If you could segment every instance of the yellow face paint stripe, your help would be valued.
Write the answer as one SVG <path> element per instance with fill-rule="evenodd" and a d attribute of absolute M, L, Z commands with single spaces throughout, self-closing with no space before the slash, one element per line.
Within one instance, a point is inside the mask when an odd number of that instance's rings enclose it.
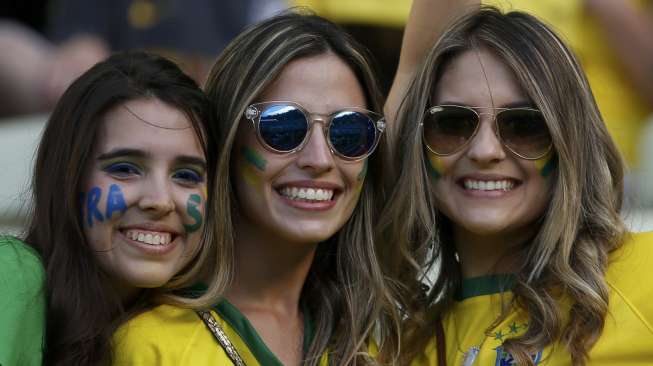
<path fill-rule="evenodd" d="M 439 179 L 444 171 L 444 166 L 440 157 L 428 151 L 427 150 L 426 155 L 428 160 L 427 165 L 427 169 L 430 176 L 435 179 Z"/>

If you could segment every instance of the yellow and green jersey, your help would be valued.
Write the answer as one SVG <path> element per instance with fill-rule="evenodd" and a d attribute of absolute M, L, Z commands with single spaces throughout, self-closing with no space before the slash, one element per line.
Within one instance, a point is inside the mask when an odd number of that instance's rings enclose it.
<path fill-rule="evenodd" d="M 189 365 L 231 365 L 232 361 L 200 317 L 192 310 L 169 305 L 161 305 L 151 310 L 139 315 L 122 326 L 114 336 L 114 365 L 148 366 L 153 365 L 166 366 Z M 223 330 L 247 366 L 279 366 L 283 365 L 265 344 L 247 318 L 234 306 L 224 299 L 210 311 Z M 307 317 L 305 321 L 304 351 L 306 352 L 312 339 L 312 327 Z M 321 358 L 321 365 L 327 365 L 327 355 Z"/>
<path fill-rule="evenodd" d="M 609 307 L 604 329 L 599 339 L 590 351 L 587 366 L 619 365 L 626 366 L 653 365 L 653 286 L 649 283 L 653 275 L 653 233 L 632 234 L 622 248 L 611 254 L 606 277 L 610 290 Z M 510 366 L 515 364 L 511 355 L 503 350 L 502 344 L 506 339 L 524 334 L 529 324 L 529 319 L 523 312 L 513 311 L 499 324 L 492 329 L 488 329 L 500 313 L 502 302 L 507 304 L 513 298 L 509 290 L 513 278 L 509 275 L 496 275 L 465 280 L 455 305 L 443 318 L 447 365 L 463 365 L 464 353 L 477 346 L 479 350 L 474 365 Z M 570 355 L 563 344 L 553 344 L 531 355 L 538 365 L 571 365 Z M 436 341 L 432 338 L 423 354 L 413 361 L 412 366 L 437 365 Z M 562 300 L 560 307 L 570 309 L 569 301 Z"/>

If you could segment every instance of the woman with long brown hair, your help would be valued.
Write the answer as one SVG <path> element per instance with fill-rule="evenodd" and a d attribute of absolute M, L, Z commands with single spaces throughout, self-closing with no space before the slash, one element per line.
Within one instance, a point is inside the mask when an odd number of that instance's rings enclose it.
<path fill-rule="evenodd" d="M 159 286 L 174 287 L 175 280 L 190 276 L 197 270 L 194 259 L 202 247 L 207 181 L 215 153 L 207 142 L 212 137 L 210 107 L 200 88 L 172 62 L 150 54 L 135 52 L 115 55 L 89 69 L 67 89 L 49 119 L 38 147 L 33 179 L 34 200 L 29 229 L 25 241 L 39 252 L 45 267 L 47 303 L 47 332 L 44 362 L 53 365 L 73 365 L 103 364 L 111 361 L 110 336 L 129 311 L 149 299 L 143 289 L 153 289 L 150 295 L 155 297 Z"/>
<path fill-rule="evenodd" d="M 369 60 L 362 48 L 334 24 L 314 15 L 288 12 L 255 25 L 236 38 L 221 55 L 210 74 L 206 90 L 215 107 L 222 149 L 217 166 L 215 199 L 210 203 L 221 216 L 216 223 L 216 245 L 231 251 L 235 262 L 232 282 L 223 293 L 212 282 L 197 300 L 202 320 L 191 310 L 168 306 L 161 306 L 134 319 L 119 332 L 118 350 L 123 356 L 120 362 L 146 366 L 156 361 L 164 365 L 197 364 L 298 365 L 361 365 L 375 362 L 368 345 L 377 329 L 381 357 L 392 363 L 395 356 L 398 318 L 393 297 L 376 256 L 377 249 L 372 233 L 382 196 L 381 154 L 385 147 L 379 93 Z"/>
<path fill-rule="evenodd" d="M 653 235 L 628 233 L 619 215 L 623 193 L 623 162 L 604 125 L 581 67 L 562 40 L 540 20 L 521 12 L 502 13 L 494 8 L 482 7 L 461 18 L 446 29 L 416 73 L 398 112 L 395 165 L 399 167 L 397 183 L 382 220 L 387 240 L 405 254 L 398 274 L 408 290 L 404 306 L 407 311 L 402 356 L 404 363 L 464 365 L 604 364 L 643 365 L 653 362 L 653 309 L 649 300 L 653 291 L 640 285 L 653 267 Z"/>

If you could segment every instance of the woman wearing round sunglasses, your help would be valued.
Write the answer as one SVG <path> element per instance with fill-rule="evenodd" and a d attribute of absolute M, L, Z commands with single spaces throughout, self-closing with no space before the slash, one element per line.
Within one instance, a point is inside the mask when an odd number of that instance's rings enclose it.
<path fill-rule="evenodd" d="M 402 270 L 403 281 L 412 292 L 404 303 L 409 315 L 406 321 L 402 359 L 415 365 L 535 365 L 602 364 L 643 365 L 653 362 L 653 308 L 650 301 L 653 289 L 640 286 L 653 267 L 653 235 L 628 233 L 619 215 L 623 191 L 623 164 L 599 114 L 583 72 L 566 46 L 546 25 L 526 14 L 483 7 L 454 22 L 433 47 L 417 74 L 398 113 L 397 184 L 384 215 L 388 240 L 399 251 L 412 252 Z M 422 286 L 428 277 L 432 286 L 424 293 Z"/>
<path fill-rule="evenodd" d="M 381 193 L 381 156 L 374 149 L 383 145 L 384 121 L 378 113 L 381 108 L 377 86 L 366 55 L 357 44 L 333 24 L 316 16 L 290 12 L 262 22 L 240 35 L 224 51 L 211 71 L 206 90 L 215 106 L 223 149 L 217 166 L 215 210 L 222 213 L 216 224 L 215 240 L 235 261 L 233 281 L 225 290 L 208 283 L 202 298 L 213 300 L 213 306 L 199 316 L 192 311 L 164 305 L 131 321 L 117 351 L 125 364 L 175 364 L 297 365 L 302 364 L 359 365 L 372 362 L 367 346 L 373 326 L 378 326 L 380 357 L 393 358 L 393 325 L 398 323 L 393 300 L 378 263 L 372 233 Z"/>

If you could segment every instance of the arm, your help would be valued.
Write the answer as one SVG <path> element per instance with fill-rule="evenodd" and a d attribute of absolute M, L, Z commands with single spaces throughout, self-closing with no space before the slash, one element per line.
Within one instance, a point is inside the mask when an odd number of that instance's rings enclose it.
<path fill-rule="evenodd" d="M 633 84 L 646 101 L 653 107 L 653 43 L 651 39 L 653 32 L 653 12 L 650 5 L 645 10 L 637 8 L 632 1 L 596 0 L 585 0 L 585 4 L 589 12 L 594 15 L 598 23 L 603 29 L 607 41 L 620 61 Z"/>
<path fill-rule="evenodd" d="M 389 122 L 391 134 L 397 129 L 394 125 L 395 115 L 413 76 L 419 66 L 448 23 L 461 14 L 467 9 L 480 4 L 480 0 L 414 0 L 404 32 L 398 68 L 383 110 Z"/>
<path fill-rule="evenodd" d="M 0 237 L 0 310 L 0 365 L 40 365 L 42 361 L 42 349 L 44 337 L 45 304 L 44 273 L 39 257 L 18 240 Z"/>

